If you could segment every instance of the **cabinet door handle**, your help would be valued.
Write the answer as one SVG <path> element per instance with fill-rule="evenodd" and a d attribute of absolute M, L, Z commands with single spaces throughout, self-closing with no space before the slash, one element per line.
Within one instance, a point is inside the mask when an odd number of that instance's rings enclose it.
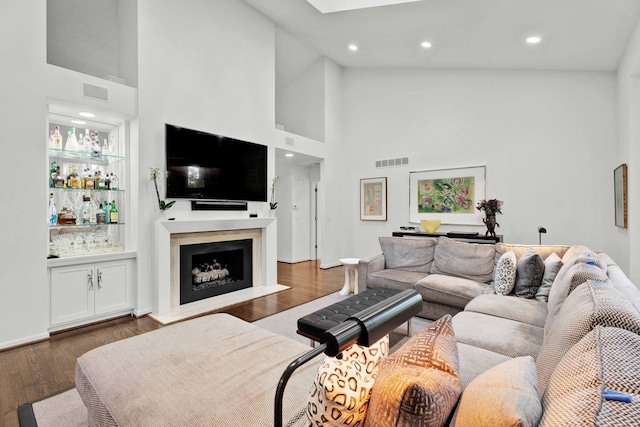
<path fill-rule="evenodd" d="M 90 270 L 87 278 L 89 286 L 89 290 L 92 290 L 93 288 L 93 270 Z"/>
<path fill-rule="evenodd" d="M 98 289 L 102 289 L 102 273 L 98 268 L 97 270 L 97 279 Z"/>

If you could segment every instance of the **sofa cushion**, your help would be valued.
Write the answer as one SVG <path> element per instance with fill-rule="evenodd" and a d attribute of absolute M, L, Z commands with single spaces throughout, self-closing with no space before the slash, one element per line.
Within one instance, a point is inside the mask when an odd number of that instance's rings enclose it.
<path fill-rule="evenodd" d="M 379 237 L 379 242 L 383 253 L 385 257 L 385 268 L 390 269 L 397 269 L 416 272 L 429 273 L 433 262 L 437 239 L 433 238 L 390 237 Z"/>
<path fill-rule="evenodd" d="M 424 273 L 407 271 L 403 270 L 387 269 L 370 274 L 368 277 L 367 284 L 367 288 L 387 288 L 400 290 L 413 289 L 416 282 L 427 275 Z"/>
<path fill-rule="evenodd" d="M 597 325 L 616 327 L 629 330 L 635 333 L 640 333 L 640 312 L 619 292 L 610 284 L 595 282 L 590 280 L 575 289 L 565 300 L 548 332 L 536 361 L 538 372 L 540 393 L 544 393 L 553 371 L 562 357 L 574 345 Z"/>
<path fill-rule="evenodd" d="M 547 316 L 547 306 L 544 302 L 533 299 L 518 298 L 514 296 L 493 295 L 489 294 L 479 296 L 470 301 L 465 308 L 465 311 L 476 312 L 512 320 L 540 327 L 544 327 Z"/>
<path fill-rule="evenodd" d="M 544 427 L 567 426 L 640 426 L 640 347 L 640 336 L 629 331 L 617 328 L 597 326 L 573 346 L 559 362 L 550 379 L 549 384 L 542 398 L 543 414 L 540 426 Z M 630 403 L 603 399 L 603 389 L 623 392 L 633 398 Z"/>
<path fill-rule="evenodd" d="M 528 356 L 536 357 L 542 344 L 543 334 L 543 328 L 536 326 L 490 315 L 468 311 L 463 311 L 453 316 L 453 325 L 457 342 L 482 348 L 511 357 Z"/>
<path fill-rule="evenodd" d="M 389 349 L 389 335 L 368 347 L 354 345 L 335 357 L 326 357 L 322 365 L 318 368 L 318 372 L 310 393 L 306 414 L 312 425 L 355 426 L 363 423 L 366 415 L 369 399 L 379 365 L 382 359 L 388 355 Z"/>
<path fill-rule="evenodd" d="M 458 370 L 459 366 L 457 348 L 451 322 L 451 317 L 446 315 L 421 331 L 381 363 L 371 397 L 364 426 L 386 427 L 391 426 L 442 426 L 447 420 L 461 393 L 461 386 Z"/>
<path fill-rule="evenodd" d="M 515 253 L 512 251 L 508 251 L 500 257 L 496 264 L 494 274 L 494 285 L 495 293 L 501 295 L 508 295 L 513 289 L 516 283 L 517 261 Z"/>
<path fill-rule="evenodd" d="M 545 260 L 553 253 L 554 253 L 561 257 L 566 253 L 569 248 L 568 246 L 558 245 L 532 245 L 510 244 L 500 242 L 495 244 L 496 248 L 495 262 L 505 253 L 509 251 L 513 251 L 518 259 L 528 250 L 531 249 L 537 253 Z"/>
<path fill-rule="evenodd" d="M 442 304 L 455 307 L 464 308 L 467 303 L 477 296 L 482 294 L 488 285 L 471 280 L 455 277 L 437 274 L 431 274 L 415 282 L 415 288 L 422 296 L 424 301 L 436 302 Z"/>
<path fill-rule="evenodd" d="M 486 283 L 490 282 L 493 278 L 495 247 L 494 245 L 459 242 L 443 236 L 439 238 L 434 257 L 434 261 L 430 271 L 433 274 L 441 274 L 455 276 Z"/>
<path fill-rule="evenodd" d="M 546 258 L 544 262 L 544 272 L 541 285 L 536 292 L 535 297 L 536 300 L 547 302 L 551 287 L 559 271 L 563 265 L 561 258 L 557 254 L 553 253 Z"/>
<path fill-rule="evenodd" d="M 542 257 L 530 249 L 517 260 L 517 271 L 514 292 L 517 297 L 524 298 L 533 298 L 541 284 L 545 266 Z"/>
<path fill-rule="evenodd" d="M 458 342 L 458 351 L 460 367 L 459 371 L 463 389 L 474 379 L 481 374 L 491 368 L 501 363 L 512 359 L 511 357 L 482 348 Z"/>
<path fill-rule="evenodd" d="M 607 281 L 608 277 L 603 271 L 596 266 L 582 263 L 578 263 L 572 265 L 561 279 L 557 277 L 552 286 L 549 295 L 547 308 L 548 312 L 547 317 L 547 321 L 545 325 L 545 337 L 554 322 L 554 320 L 564 302 L 572 290 L 588 280 L 603 281 Z M 564 265 L 561 270 L 567 265 Z"/>
<path fill-rule="evenodd" d="M 498 365 L 481 374 L 468 385 L 461 396 L 455 419 L 454 425 L 459 426 L 488 427 L 537 426 L 540 420 L 542 412 L 537 386 L 536 366 L 532 357 L 526 356 L 512 359 Z"/>

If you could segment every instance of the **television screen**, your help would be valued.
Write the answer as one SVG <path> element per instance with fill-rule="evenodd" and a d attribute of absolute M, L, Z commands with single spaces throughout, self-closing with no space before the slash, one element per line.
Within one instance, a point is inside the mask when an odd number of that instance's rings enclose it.
<path fill-rule="evenodd" d="M 165 124 L 166 164 L 167 171 L 166 180 L 167 198 L 180 198 L 196 200 L 222 200 L 267 202 L 267 146 L 213 134 Z"/>

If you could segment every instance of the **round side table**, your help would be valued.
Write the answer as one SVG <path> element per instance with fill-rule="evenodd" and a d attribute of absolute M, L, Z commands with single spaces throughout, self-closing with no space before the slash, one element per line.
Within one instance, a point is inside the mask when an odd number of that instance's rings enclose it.
<path fill-rule="evenodd" d="M 344 258 L 339 260 L 343 264 L 345 273 L 345 282 L 343 288 L 339 292 L 340 295 L 347 295 L 352 292 L 357 295 L 358 291 L 358 268 L 359 258 Z"/>

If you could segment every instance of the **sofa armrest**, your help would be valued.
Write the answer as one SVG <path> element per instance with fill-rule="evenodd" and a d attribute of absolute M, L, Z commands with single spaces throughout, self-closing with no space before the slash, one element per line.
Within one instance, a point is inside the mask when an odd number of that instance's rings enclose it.
<path fill-rule="evenodd" d="M 377 271 L 382 271 L 385 267 L 385 259 L 384 254 L 379 254 L 372 257 L 360 259 L 358 266 L 358 292 L 364 291 L 367 287 L 366 284 L 368 275 Z"/>

